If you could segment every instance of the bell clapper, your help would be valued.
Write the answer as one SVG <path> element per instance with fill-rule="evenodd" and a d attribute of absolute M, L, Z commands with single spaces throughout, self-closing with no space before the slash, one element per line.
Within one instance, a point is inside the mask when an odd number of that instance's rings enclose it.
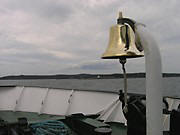
<path fill-rule="evenodd" d="M 123 109 L 123 110 L 126 114 L 128 111 L 127 105 L 128 107 L 127 100 L 127 79 L 125 66 L 126 60 L 126 58 L 120 58 L 119 61 L 122 65 L 123 74 L 124 78 L 124 101 L 125 105 Z"/>

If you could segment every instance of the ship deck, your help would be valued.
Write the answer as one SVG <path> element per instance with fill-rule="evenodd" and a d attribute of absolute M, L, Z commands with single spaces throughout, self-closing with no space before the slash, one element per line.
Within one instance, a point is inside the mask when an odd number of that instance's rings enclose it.
<path fill-rule="evenodd" d="M 23 117 L 27 118 L 29 124 L 33 124 L 33 123 L 42 121 L 47 120 L 59 120 L 64 122 L 66 118 L 65 116 L 53 115 L 45 114 L 41 114 L 30 112 L 23 112 L 17 111 L 19 112 L 7 111 L 0 111 L 0 115 L 3 120 L 9 123 L 17 123 L 18 118 L 22 118 Z M 98 127 L 103 126 L 109 125 L 112 130 L 112 134 L 110 135 L 127 135 L 127 128 L 123 123 L 113 122 L 104 123 L 95 119 L 88 118 L 90 116 L 85 116 L 86 118 L 80 118 L 80 120 L 81 120 L 87 124 L 89 124 L 88 127 L 90 127 L 89 125 L 94 128 L 94 129 Z M 71 131 L 72 129 L 71 135 L 80 135 L 70 127 Z M 164 132 L 163 135 L 169 135 L 169 133 L 168 132 Z M 79 130 L 78 128 L 77 130 Z"/>

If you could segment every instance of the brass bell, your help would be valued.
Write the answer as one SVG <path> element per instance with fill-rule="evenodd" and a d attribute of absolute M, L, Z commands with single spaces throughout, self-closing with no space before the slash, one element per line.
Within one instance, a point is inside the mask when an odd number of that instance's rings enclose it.
<path fill-rule="evenodd" d="M 110 37 L 108 47 L 105 52 L 102 56 L 103 59 L 119 59 L 124 58 L 122 59 L 129 58 L 133 58 L 140 57 L 144 56 L 144 54 L 139 37 L 137 37 L 138 35 L 135 37 L 135 33 L 133 29 L 129 24 L 125 23 L 120 23 L 116 25 L 115 25 L 110 28 Z M 131 19 L 124 19 L 129 21 Z"/>

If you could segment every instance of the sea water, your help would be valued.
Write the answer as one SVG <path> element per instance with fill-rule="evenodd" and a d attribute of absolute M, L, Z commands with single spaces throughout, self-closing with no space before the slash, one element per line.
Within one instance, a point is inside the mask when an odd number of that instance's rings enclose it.
<path fill-rule="evenodd" d="M 35 80 L 0 80 L 0 86 L 10 85 L 10 86 L 14 85 L 25 86 L 32 86 L 43 87 L 56 88 L 60 88 L 70 90 L 74 89 L 81 90 L 99 91 L 108 92 L 116 92 L 116 94 L 119 90 L 123 89 L 123 79 L 56 79 L 58 80 L 52 79 L 39 79 Z M 165 77 L 167 78 L 163 78 L 163 84 L 162 82 L 163 88 L 163 95 L 166 96 L 176 97 L 180 98 L 180 77 Z M 128 78 L 128 93 L 134 93 L 145 94 L 145 78 Z"/>

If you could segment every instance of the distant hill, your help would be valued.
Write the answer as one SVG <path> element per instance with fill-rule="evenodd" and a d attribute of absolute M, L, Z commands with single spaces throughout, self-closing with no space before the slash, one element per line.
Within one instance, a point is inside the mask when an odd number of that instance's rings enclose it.
<path fill-rule="evenodd" d="M 108 79 L 123 78 L 123 74 L 78 74 L 68 75 L 64 74 L 60 74 L 58 75 L 24 75 L 8 76 L 0 77 L 0 80 L 13 80 L 30 79 Z M 128 73 L 127 76 L 129 78 L 143 78 L 145 77 L 145 73 Z M 178 73 L 163 73 L 163 77 L 180 77 L 180 74 Z"/>

